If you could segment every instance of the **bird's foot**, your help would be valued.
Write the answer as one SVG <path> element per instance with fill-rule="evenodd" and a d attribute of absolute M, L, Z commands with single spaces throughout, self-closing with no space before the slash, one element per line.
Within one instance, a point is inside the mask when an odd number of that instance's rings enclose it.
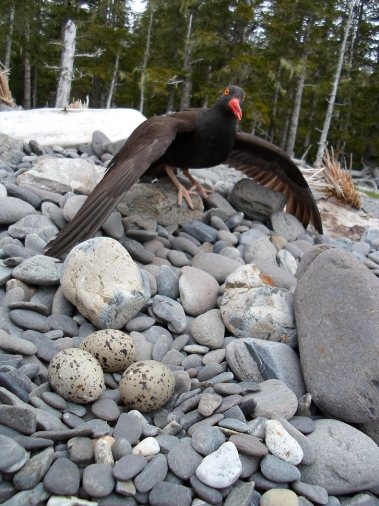
<path fill-rule="evenodd" d="M 183 174 L 189 179 L 192 184 L 192 186 L 188 192 L 193 194 L 197 192 L 199 194 L 205 199 L 207 199 L 209 194 L 213 193 L 213 190 L 207 189 L 203 186 L 190 174 L 188 169 L 183 169 Z"/>
<path fill-rule="evenodd" d="M 194 209 L 194 204 L 193 206 L 192 200 L 189 193 L 190 193 L 184 186 L 180 184 L 177 188 L 178 192 L 178 206 L 180 207 L 182 206 L 183 198 L 187 203 L 189 208 L 192 210 Z"/>

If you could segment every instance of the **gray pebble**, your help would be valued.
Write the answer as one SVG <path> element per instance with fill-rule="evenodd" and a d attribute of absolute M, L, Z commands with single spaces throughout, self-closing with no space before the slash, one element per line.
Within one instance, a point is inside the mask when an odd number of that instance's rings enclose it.
<path fill-rule="evenodd" d="M 305 483 L 298 478 L 299 481 L 295 481 L 295 482 L 291 484 L 291 488 L 299 495 L 303 496 L 309 500 L 315 503 L 325 505 L 328 503 L 328 493 L 326 489 L 322 486 Z"/>
<path fill-rule="evenodd" d="M 144 469 L 148 462 L 147 458 L 141 455 L 127 454 L 117 461 L 113 469 L 113 476 L 118 480 L 129 480 L 133 478 Z"/>
<path fill-rule="evenodd" d="M 166 457 L 162 454 L 156 454 L 153 458 L 147 465 L 134 479 L 134 483 L 136 488 L 138 492 L 144 493 L 149 491 L 158 483 L 164 480 L 166 476 L 168 469 L 167 461 Z"/>
<path fill-rule="evenodd" d="M 193 432 L 191 440 L 192 447 L 200 454 L 204 456 L 208 455 L 212 453 L 218 449 L 225 441 L 225 437 L 223 433 L 217 427 L 213 427 L 208 425 L 204 425 L 204 426 Z"/>
<path fill-rule="evenodd" d="M 279 489 L 287 489 L 289 484 L 281 482 L 276 482 L 269 480 L 263 476 L 260 472 L 256 472 L 250 476 L 249 480 L 255 483 L 255 488 L 259 490 L 260 491 L 267 491 L 269 490 L 278 488 Z"/>
<path fill-rule="evenodd" d="M 205 501 L 205 504 L 213 504 L 217 505 L 222 503 L 223 498 L 222 493 L 218 490 L 205 484 L 196 477 L 196 475 L 193 475 L 190 480 L 191 486 L 196 493 L 196 495 Z"/>
<path fill-rule="evenodd" d="M 198 380 L 201 381 L 206 381 L 214 378 L 218 375 L 224 372 L 224 368 L 221 364 L 215 363 L 211 363 L 202 367 L 199 372 L 197 376 Z"/>
<path fill-rule="evenodd" d="M 125 327 L 128 332 L 136 331 L 138 332 L 142 332 L 147 329 L 151 327 L 155 322 L 154 318 L 151 317 L 146 315 L 142 315 L 134 318 L 130 320 L 127 323 Z"/>
<path fill-rule="evenodd" d="M 229 439 L 229 441 L 234 443 L 238 451 L 247 455 L 255 457 L 264 456 L 268 454 L 268 450 L 266 446 L 260 441 L 256 437 L 245 434 L 238 434 L 232 435 Z"/>
<path fill-rule="evenodd" d="M 45 286 L 57 285 L 59 282 L 62 268 L 62 264 L 57 263 L 53 258 L 42 255 L 38 255 L 25 260 L 18 266 L 14 269 L 12 274 L 14 278 L 18 279 L 27 283 Z"/>
<path fill-rule="evenodd" d="M 182 224 L 182 229 L 186 232 L 194 237 L 201 242 L 208 242 L 213 243 L 217 241 L 218 237 L 217 230 L 210 226 L 197 220 L 193 220 L 193 221 Z"/>
<path fill-rule="evenodd" d="M 120 438 L 124 438 L 128 440 L 132 445 L 136 443 L 139 439 L 142 433 L 142 424 L 141 420 L 137 417 L 133 415 L 126 413 L 122 413 L 119 418 L 113 432 L 113 437 L 116 439 Z"/>
<path fill-rule="evenodd" d="M 70 460 L 66 458 L 60 458 L 54 462 L 46 474 L 43 480 L 44 487 L 50 492 L 55 495 L 76 495 L 79 489 L 80 483 L 80 474 L 78 466 Z"/>
<path fill-rule="evenodd" d="M 46 504 L 46 502 L 50 496 L 49 492 L 47 492 L 42 483 L 40 483 L 30 490 L 21 491 L 2 504 L 6 506 L 16 506 L 33 505 Z"/>
<path fill-rule="evenodd" d="M 88 437 L 75 437 L 67 441 L 67 447 L 69 455 L 70 460 L 75 463 L 80 467 L 83 467 L 93 462 L 94 454 L 93 441 Z"/>
<path fill-rule="evenodd" d="M 167 460 L 170 470 L 178 477 L 184 480 L 188 480 L 195 472 L 197 467 L 201 464 L 202 458 L 200 454 L 195 451 L 191 445 L 191 440 L 182 440 L 178 445 L 174 446 L 168 454 Z"/>
<path fill-rule="evenodd" d="M 111 493 L 115 486 L 115 481 L 112 472 L 112 464 L 105 464 L 95 463 L 84 468 L 82 482 L 83 489 L 92 497 L 97 498 L 105 497 Z"/>
<path fill-rule="evenodd" d="M 101 398 L 94 402 L 91 406 L 91 410 L 95 417 L 103 420 L 110 421 L 114 421 L 118 419 L 120 415 L 120 409 L 114 400 L 105 398 Z"/>
<path fill-rule="evenodd" d="M 156 484 L 151 491 L 149 495 L 149 504 L 152 506 L 190 506 L 192 502 L 192 496 L 191 489 L 185 486 L 178 484 L 171 483 L 166 481 L 163 481 Z"/>
<path fill-rule="evenodd" d="M 19 470 L 29 459 L 29 455 L 22 446 L 15 441 L 8 437 L 4 435 L 0 434 L 0 445 L 1 449 L 0 456 L 0 472 L 14 472 Z"/>
<path fill-rule="evenodd" d="M 42 333 L 47 332 L 51 329 L 50 324 L 48 318 L 34 311 L 23 309 L 15 309 L 10 311 L 10 316 L 15 324 L 22 328 L 34 330 Z"/>
<path fill-rule="evenodd" d="M 33 489 L 43 478 L 52 464 L 53 460 L 54 452 L 53 448 L 46 448 L 33 456 L 22 468 L 22 469 L 15 474 L 13 478 L 13 482 L 17 490 Z"/>
<path fill-rule="evenodd" d="M 132 447 L 129 441 L 125 438 L 117 438 L 112 446 L 112 453 L 115 461 L 117 461 L 126 455 L 130 454 L 132 451 Z"/>
<path fill-rule="evenodd" d="M 228 495 L 224 503 L 224 506 L 252 506 L 252 500 L 254 493 L 254 483 L 250 482 L 237 482 L 233 487 L 232 491 Z"/>
<path fill-rule="evenodd" d="M 218 425 L 220 427 L 243 433 L 247 433 L 248 429 L 248 428 L 247 424 L 241 421 L 231 418 L 225 418 L 219 422 Z"/>
<path fill-rule="evenodd" d="M 168 323 L 168 328 L 176 333 L 181 333 L 185 330 L 186 326 L 186 319 L 184 311 L 181 305 L 176 301 L 168 297 L 160 295 L 155 295 L 153 299 L 153 304 L 152 309 L 155 315 L 162 320 Z"/>
<path fill-rule="evenodd" d="M 266 455 L 261 461 L 261 471 L 264 476 L 268 479 L 273 481 L 282 482 L 292 482 L 296 480 L 300 480 L 301 476 L 300 470 L 294 465 L 284 461 L 277 457 L 273 455 Z"/>

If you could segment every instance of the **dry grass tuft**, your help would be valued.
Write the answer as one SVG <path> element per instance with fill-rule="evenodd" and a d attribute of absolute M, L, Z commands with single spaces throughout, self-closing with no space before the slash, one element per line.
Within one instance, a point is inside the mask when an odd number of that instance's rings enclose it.
<path fill-rule="evenodd" d="M 16 105 L 15 104 L 12 98 L 8 83 L 8 78 L 7 76 L 8 72 L 0 63 L 0 103 L 2 103 L 12 107 Z"/>
<path fill-rule="evenodd" d="M 347 169 L 346 164 L 343 169 L 340 162 L 335 157 L 333 149 L 331 149 L 331 154 L 326 148 L 323 159 L 324 169 L 322 174 L 329 185 L 327 188 L 327 192 L 338 199 L 351 206 L 358 209 L 361 209 L 361 198 L 359 193 L 354 186 L 351 174 L 351 170 Z"/>

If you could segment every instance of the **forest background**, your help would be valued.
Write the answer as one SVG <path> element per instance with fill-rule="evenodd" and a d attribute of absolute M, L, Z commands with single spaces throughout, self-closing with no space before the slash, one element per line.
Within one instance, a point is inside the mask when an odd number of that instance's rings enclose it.
<path fill-rule="evenodd" d="M 333 147 L 337 156 L 346 160 L 356 168 L 379 165 L 379 2 L 372 0 L 145 0 L 143 12 L 135 12 L 131 1 L 108 0 L 66 1 L 42 0 L 0 0 L 0 62 L 9 72 L 9 86 L 16 103 L 26 109 L 67 105 L 61 101 L 88 100 L 90 108 L 128 107 L 138 109 L 147 116 L 185 108 L 211 105 L 229 82 L 242 86 L 246 93 L 242 129 L 264 138 L 280 146 L 292 156 L 305 157 L 313 163 L 319 153 L 320 142 Z M 63 80 L 69 83 L 69 92 L 63 100 L 59 88 Z M 71 55 L 72 71 L 65 58 L 69 49 Z M 74 31 L 73 41 L 69 42 L 69 30 Z"/>

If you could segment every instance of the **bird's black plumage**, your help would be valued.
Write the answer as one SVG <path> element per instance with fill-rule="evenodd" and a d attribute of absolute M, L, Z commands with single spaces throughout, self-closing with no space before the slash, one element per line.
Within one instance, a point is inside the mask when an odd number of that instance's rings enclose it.
<path fill-rule="evenodd" d="M 119 152 L 113 158 L 105 175 L 92 192 L 73 220 L 62 229 L 56 238 L 47 245 L 46 254 L 56 257 L 61 257 L 77 243 L 86 240 L 96 233 L 124 195 L 141 176 L 162 166 L 185 168 L 203 168 L 225 163 L 241 171 L 251 178 L 266 186 L 284 192 L 287 197 L 287 211 L 294 214 L 306 227 L 310 221 L 321 234 L 322 224 L 318 209 L 307 183 L 298 168 L 284 152 L 272 144 L 250 134 L 236 132 L 237 122 L 242 116 L 241 108 L 244 97 L 244 91 L 236 86 L 229 86 L 212 108 L 192 109 L 148 119 L 136 128 Z"/>

